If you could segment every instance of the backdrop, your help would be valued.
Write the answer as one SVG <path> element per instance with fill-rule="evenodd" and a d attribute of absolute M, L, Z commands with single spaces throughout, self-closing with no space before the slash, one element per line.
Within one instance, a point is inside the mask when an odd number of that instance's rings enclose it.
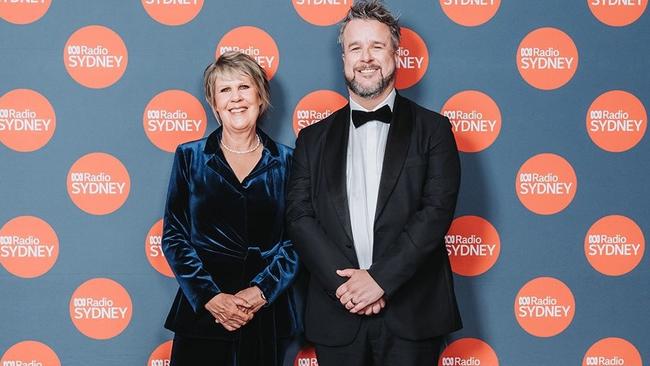
<path fill-rule="evenodd" d="M 293 147 L 297 130 L 334 112 L 347 101 L 336 24 L 350 7 L 351 0 L 218 1 L 188 0 L 97 1 L 78 0 L 0 0 L 0 263 L 0 366 L 87 365 L 166 365 L 172 334 L 161 327 L 177 287 L 160 253 L 161 220 L 174 147 L 181 142 L 201 138 L 217 127 L 201 92 L 202 69 L 223 51 L 236 48 L 255 57 L 272 78 L 272 107 L 261 128 L 278 141 Z M 647 0 L 401 0 L 387 3 L 400 16 L 403 25 L 397 86 L 401 94 L 450 117 L 462 157 L 462 183 L 456 218 L 446 238 L 465 329 L 451 335 L 442 357 L 431 365 L 641 365 L 650 353 L 650 276 L 643 232 L 650 227 L 650 167 L 646 104 L 650 99 L 650 20 L 646 12 Z M 296 342 L 289 352 L 286 365 L 316 366 L 312 348 Z"/>

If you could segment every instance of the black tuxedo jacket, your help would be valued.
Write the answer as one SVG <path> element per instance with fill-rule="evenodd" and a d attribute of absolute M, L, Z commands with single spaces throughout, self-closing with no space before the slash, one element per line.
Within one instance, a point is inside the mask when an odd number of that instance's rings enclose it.
<path fill-rule="evenodd" d="M 450 266 L 444 242 L 444 237 L 453 219 L 460 178 L 460 167 L 457 149 L 448 118 L 424 108 L 398 94 L 395 100 L 382 169 L 374 227 L 373 260 L 369 273 L 385 292 L 387 304 L 383 314 L 387 327 L 397 336 L 408 339 L 419 340 L 446 334 L 462 327 L 454 292 Z M 287 199 L 287 216 L 289 233 L 300 256 L 310 273 L 305 315 L 306 338 L 315 343 L 332 346 L 348 344 L 355 338 L 363 315 L 350 314 L 335 296 L 335 290 L 347 280 L 335 274 L 336 269 L 359 268 L 353 244 L 346 189 L 346 161 L 351 107 L 347 105 L 320 122 L 301 130 L 296 143 Z"/>

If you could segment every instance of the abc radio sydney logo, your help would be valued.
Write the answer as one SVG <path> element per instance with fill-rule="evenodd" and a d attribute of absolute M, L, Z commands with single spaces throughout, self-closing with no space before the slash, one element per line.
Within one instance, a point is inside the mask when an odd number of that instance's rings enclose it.
<path fill-rule="evenodd" d="M 644 105 L 634 94 L 621 90 L 610 90 L 597 97 L 588 108 L 586 119 L 586 126 L 590 139 L 600 148 L 609 152 L 623 152 L 631 149 L 637 145 L 643 138 L 647 129 L 647 113 Z"/>
<path fill-rule="evenodd" d="M 122 163 L 117 158 L 105 153 L 97 152 L 85 155 L 75 162 L 70 169 L 67 178 L 67 188 L 69 197 L 81 210 L 94 215 L 103 215 L 111 213 L 120 208 L 127 200 L 131 184 L 128 172 Z"/>
<path fill-rule="evenodd" d="M 463 152 L 470 153 L 478 152 L 484 150 L 493 144 L 499 134 L 501 129 L 502 119 L 499 107 L 491 97 L 479 91 L 473 90 L 466 90 L 456 94 L 447 100 L 441 109 L 441 113 L 449 119 L 459 150 Z"/>
<path fill-rule="evenodd" d="M 552 337 L 564 331 L 571 323 L 575 314 L 575 299 L 570 289 L 564 283 L 557 279 L 550 277 L 540 277 L 530 281 L 523 286 L 518 293 L 515 299 L 514 306 L 514 313 L 517 321 L 522 328 L 530 334 L 539 337 Z"/>
<path fill-rule="evenodd" d="M 128 54 L 126 46 L 120 36 L 109 28 L 98 25 L 90 25 L 82 28 L 74 32 L 65 44 L 63 57 L 66 70 L 74 80 L 85 87 L 98 89 L 110 86 L 117 82 L 125 72 L 128 61 Z"/>
<path fill-rule="evenodd" d="M 455 218 L 452 223 L 445 238 L 445 243 L 451 266 L 454 273 L 464 276 L 478 276 L 488 271 L 496 262 L 500 253 L 500 240 L 498 232 L 491 223 L 482 217 L 469 215 Z"/>
<path fill-rule="evenodd" d="M 132 314 L 132 302 L 129 293 L 119 283 L 107 278 L 93 278 L 80 285 L 71 296 L 69 306 L 70 318 L 77 329 L 83 334 L 94 339 L 108 339 L 116 336 L 129 326 Z"/>
<path fill-rule="evenodd" d="M 56 117 L 54 109 L 47 98 L 41 94 L 33 90 L 27 89 L 16 89 L 8 92 L 0 98 L 0 142 L 15 151 L 22 152 L 30 152 L 35 151 L 45 146 L 51 140 L 56 128 Z"/>
<path fill-rule="evenodd" d="M 293 127 L 296 137 L 300 130 L 330 116 L 335 111 L 343 107 L 348 103 L 347 99 L 338 93 L 330 90 L 317 90 L 306 95 L 298 102 L 294 110 L 293 117 Z"/>
<path fill-rule="evenodd" d="M 0 363 L 3 366 L 60 366 L 61 363 L 56 353 L 47 345 L 43 343 L 31 340 L 26 340 L 13 345 L 1 356 Z"/>
<path fill-rule="evenodd" d="M 173 152 L 179 144 L 189 141 L 200 139 L 205 133 L 207 126 L 207 117 L 204 108 L 197 98 L 184 90 L 166 90 L 154 96 L 145 108 L 143 115 L 143 127 L 146 135 L 153 145 L 166 152 Z"/>
<path fill-rule="evenodd" d="M 547 27 L 535 30 L 526 35 L 518 47 L 516 59 L 517 67 L 522 78 L 533 87 L 543 90 L 553 90 L 561 87 L 570 81 L 578 68 L 578 51 L 571 37 L 559 29 Z"/>
<path fill-rule="evenodd" d="M 441 354 L 437 364 L 439 366 L 479 366 L 483 365 L 490 366 L 499 366 L 499 361 L 495 352 L 489 344 L 482 340 L 477 338 L 462 338 L 454 341 L 447 346 Z"/>
<path fill-rule="evenodd" d="M 516 176 L 516 193 L 521 203 L 532 212 L 542 215 L 549 215 L 557 213 L 569 206 L 575 196 L 577 188 L 577 177 L 571 164 L 559 155 L 548 153 L 542 153 L 528 159 L 521 167 Z"/>
<path fill-rule="evenodd" d="M 46 221 L 34 216 L 19 216 L 11 220 L 0 228 L 0 263 L 9 273 L 22 278 L 34 278 L 45 274 L 53 267 L 58 257 L 59 249 L 59 239 L 53 228 Z"/>
<path fill-rule="evenodd" d="M 250 56 L 264 69 L 270 81 L 278 70 L 280 55 L 277 45 L 273 38 L 266 32 L 259 28 L 251 26 L 242 26 L 233 29 L 224 35 L 216 47 L 215 58 L 219 57 L 223 54 L 230 51 L 237 51 Z"/>

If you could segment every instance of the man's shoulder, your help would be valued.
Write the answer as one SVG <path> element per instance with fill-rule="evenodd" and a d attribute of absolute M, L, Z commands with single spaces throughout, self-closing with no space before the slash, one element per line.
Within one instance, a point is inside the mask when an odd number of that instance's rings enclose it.
<path fill-rule="evenodd" d="M 331 113 L 330 115 L 323 119 L 310 125 L 303 128 L 299 131 L 299 135 L 303 138 L 312 139 L 323 135 L 325 131 L 329 129 L 331 125 L 339 114 L 346 110 L 347 106 L 345 106 Z"/>
<path fill-rule="evenodd" d="M 405 103 L 410 106 L 415 118 L 420 121 L 427 122 L 433 121 L 437 123 L 448 122 L 447 117 L 439 113 L 422 106 L 414 101 L 406 97 L 402 97 Z"/>
<path fill-rule="evenodd" d="M 403 104 L 410 108 L 412 121 L 414 127 L 420 136 L 428 136 L 437 135 L 441 133 L 446 134 L 446 130 L 451 130 L 451 125 L 449 119 L 445 116 L 422 106 L 408 98 L 402 97 L 403 100 Z"/>

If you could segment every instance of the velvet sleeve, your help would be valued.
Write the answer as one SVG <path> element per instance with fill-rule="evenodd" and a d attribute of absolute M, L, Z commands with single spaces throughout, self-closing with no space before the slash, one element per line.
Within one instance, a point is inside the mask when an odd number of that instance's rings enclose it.
<path fill-rule="evenodd" d="M 185 296 L 196 313 L 202 307 L 221 291 L 204 268 L 201 260 L 191 241 L 191 214 L 189 209 L 190 197 L 190 179 L 188 165 L 183 151 L 180 147 L 176 150 L 169 184 L 163 224 L 162 247 L 165 256 Z"/>
<path fill-rule="evenodd" d="M 280 245 L 277 252 L 268 266 L 251 281 L 251 285 L 257 285 L 263 293 L 267 300 L 267 305 L 272 304 L 283 291 L 290 285 L 298 270 L 298 257 L 290 240 L 285 240 Z"/>

